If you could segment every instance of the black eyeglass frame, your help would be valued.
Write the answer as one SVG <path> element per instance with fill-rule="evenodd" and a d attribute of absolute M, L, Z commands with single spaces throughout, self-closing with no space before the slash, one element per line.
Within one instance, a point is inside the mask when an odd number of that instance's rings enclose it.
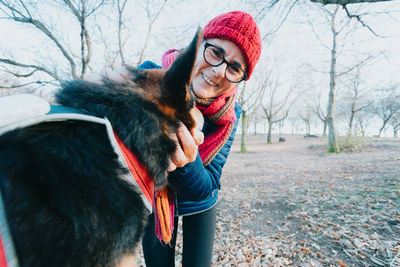
<path fill-rule="evenodd" d="M 248 76 L 247 75 L 246 71 L 245 71 L 239 66 L 235 64 L 233 64 L 226 60 L 223 54 L 222 55 L 222 61 L 218 64 L 212 64 L 207 61 L 206 57 L 205 52 L 208 47 L 213 47 L 219 50 L 220 50 L 220 48 L 212 44 L 205 42 L 204 46 L 203 55 L 204 60 L 211 66 L 216 67 L 217 67 L 225 63 L 227 64 L 227 66 L 225 70 L 225 76 L 230 82 L 235 83 L 239 83 L 244 80 L 246 80 Z M 234 66 L 242 71 L 244 75 L 239 81 L 233 81 L 228 78 L 226 74 L 226 70 L 231 66 Z"/>

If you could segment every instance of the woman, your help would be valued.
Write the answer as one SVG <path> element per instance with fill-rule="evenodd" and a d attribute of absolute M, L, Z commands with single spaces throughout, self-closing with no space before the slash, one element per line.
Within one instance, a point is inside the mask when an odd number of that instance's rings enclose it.
<path fill-rule="evenodd" d="M 261 50 L 261 40 L 259 30 L 253 18 L 249 14 L 239 11 L 233 11 L 216 17 L 207 24 L 204 28 L 203 42 L 200 46 L 195 65 L 191 87 L 195 96 L 196 104 L 205 117 L 205 124 L 203 128 L 204 142 L 198 146 L 198 135 L 195 139 L 183 125 L 176 134 L 181 144 L 173 160 L 177 170 L 170 173 L 168 179 L 169 186 L 175 193 L 176 198 L 175 205 L 176 209 L 172 239 L 169 244 L 162 243 L 157 237 L 155 231 L 154 214 L 150 215 L 149 221 L 142 242 L 146 266 L 174 266 L 176 237 L 179 217 L 183 217 L 183 266 L 211 266 L 213 246 L 216 226 L 216 206 L 221 174 L 232 144 L 241 110 L 240 105 L 236 102 L 237 96 L 237 86 L 241 81 L 249 79 L 260 56 Z M 174 49 L 166 51 L 162 59 L 162 67 L 166 68 L 172 63 L 179 51 Z M 154 63 L 146 62 L 140 68 L 155 68 Z"/>

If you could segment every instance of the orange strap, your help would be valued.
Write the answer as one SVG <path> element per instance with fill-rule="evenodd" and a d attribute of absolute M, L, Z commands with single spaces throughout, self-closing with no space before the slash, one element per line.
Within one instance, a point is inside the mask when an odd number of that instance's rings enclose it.
<path fill-rule="evenodd" d="M 153 180 L 150 176 L 144 165 L 140 163 L 138 158 L 128 149 L 118 137 L 114 132 L 114 135 L 116 139 L 119 146 L 121 152 L 130 172 L 135 180 L 141 191 L 150 205 L 156 210 L 155 215 L 157 215 L 155 219 L 156 221 L 156 233 L 160 232 L 161 238 L 165 243 L 169 243 L 172 237 L 174 209 L 171 210 L 171 205 L 174 205 L 173 200 L 169 201 L 168 196 L 168 188 L 164 187 L 163 189 L 154 191 L 154 184 Z M 155 199 L 153 203 L 153 195 Z"/>
<path fill-rule="evenodd" d="M 123 143 L 114 133 L 116 139 L 129 170 L 134 178 L 140 189 L 143 194 L 148 202 L 152 205 L 153 203 L 154 185 L 153 181 L 145 167 L 145 166 L 140 163 L 138 159 Z"/>
<path fill-rule="evenodd" d="M 162 188 L 164 189 L 158 190 L 156 192 L 156 204 L 158 220 L 159 220 L 162 237 L 162 239 L 165 243 L 169 243 L 171 241 L 172 235 L 171 221 L 170 206 L 168 198 L 168 191 L 167 187 Z"/>

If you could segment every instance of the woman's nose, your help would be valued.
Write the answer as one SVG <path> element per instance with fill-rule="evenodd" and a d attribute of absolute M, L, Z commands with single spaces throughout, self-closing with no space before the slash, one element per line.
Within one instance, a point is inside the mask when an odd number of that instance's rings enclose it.
<path fill-rule="evenodd" d="M 224 77 L 225 75 L 225 71 L 227 67 L 226 63 L 224 63 L 218 66 L 214 67 L 213 68 L 213 69 L 215 73 L 218 77 Z"/>

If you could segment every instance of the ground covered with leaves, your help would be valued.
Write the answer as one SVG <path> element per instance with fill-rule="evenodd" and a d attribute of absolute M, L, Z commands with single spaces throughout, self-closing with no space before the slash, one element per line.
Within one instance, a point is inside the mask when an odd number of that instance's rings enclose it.
<path fill-rule="evenodd" d="M 400 260 L 396 260 L 400 251 L 400 138 L 377 138 L 365 140 L 361 150 L 336 154 L 326 154 L 326 140 L 321 138 L 308 139 L 301 136 L 289 135 L 284 137 L 286 141 L 266 145 L 266 136 L 250 136 L 248 142 L 249 153 L 239 154 L 240 144 L 238 136 L 224 170 L 218 211 L 217 230 L 214 248 L 213 266 L 400 266 Z M 182 247 L 180 235 L 177 246 L 177 267 Z M 144 264 L 139 251 L 138 260 L 139 266 Z"/>

